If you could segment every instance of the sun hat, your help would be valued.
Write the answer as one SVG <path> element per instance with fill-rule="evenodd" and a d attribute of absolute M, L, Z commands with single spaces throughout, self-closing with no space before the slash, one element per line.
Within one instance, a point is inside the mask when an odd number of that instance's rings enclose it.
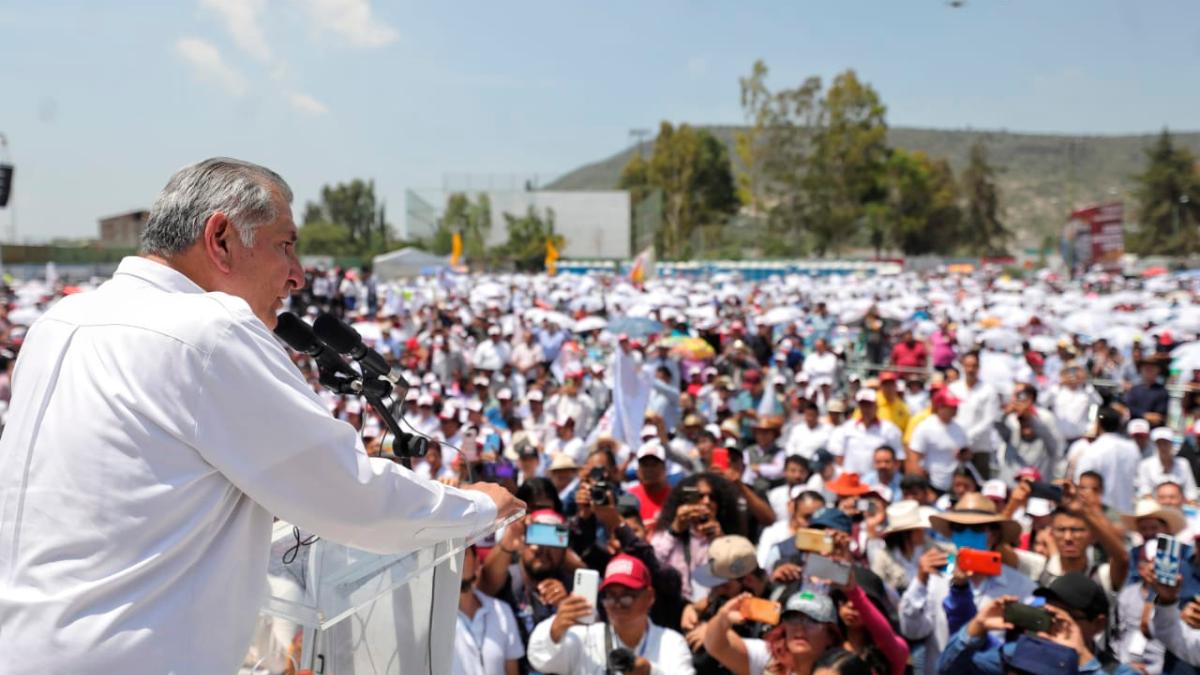
<path fill-rule="evenodd" d="M 715 539 L 710 543 L 708 551 L 709 561 L 705 564 L 692 570 L 691 580 L 707 588 L 714 588 L 728 581 L 741 578 L 759 568 L 755 546 L 749 539 L 739 535 L 726 535 Z"/>
<path fill-rule="evenodd" d="M 1146 518 L 1153 518 L 1161 520 L 1166 524 L 1169 534 L 1174 535 L 1178 533 L 1187 526 L 1186 518 L 1179 509 L 1161 505 L 1152 498 L 1147 497 L 1138 500 L 1133 514 L 1121 514 L 1121 522 L 1130 530 L 1136 530 L 1137 521 Z"/>
<path fill-rule="evenodd" d="M 1021 525 L 1014 520 L 1005 518 L 998 513 L 994 502 L 980 493 L 972 492 L 964 494 L 950 511 L 930 516 L 930 527 L 947 538 L 951 536 L 951 525 L 955 524 L 968 526 L 996 524 L 1000 526 L 1004 540 L 1011 543 L 1017 541 L 1021 533 Z"/>
<path fill-rule="evenodd" d="M 872 491 L 870 487 L 861 481 L 859 475 L 853 472 L 846 472 L 841 474 L 831 481 L 825 483 L 824 487 L 828 491 L 840 497 L 855 496 L 859 496 L 864 495 Z"/>
<path fill-rule="evenodd" d="M 930 507 L 924 507 L 914 500 L 903 500 L 887 506 L 886 512 L 888 526 L 882 531 L 881 536 L 886 536 L 892 534 L 911 530 L 926 529 L 930 528 L 929 516 L 936 511 Z"/>

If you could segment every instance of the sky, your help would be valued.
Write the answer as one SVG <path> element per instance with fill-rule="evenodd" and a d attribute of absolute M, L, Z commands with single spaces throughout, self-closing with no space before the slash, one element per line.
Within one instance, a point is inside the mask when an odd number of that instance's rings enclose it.
<path fill-rule="evenodd" d="M 543 183 L 580 165 L 607 157 L 630 144 L 630 129 L 653 129 L 663 120 L 701 124 L 741 123 L 738 81 L 760 57 L 769 66 L 768 86 L 783 88 L 852 68 L 881 94 L 892 126 L 1094 134 L 1146 133 L 1200 129 L 1200 4 L 1192 0 L 970 0 L 956 9 L 943 0 L 769 1 L 678 0 L 582 2 L 540 0 L 417 2 L 350 0 L 0 0 L 0 133 L 8 138 L 7 159 L 17 167 L 11 209 L 0 209 L 0 239 L 27 241 L 98 236 L 98 217 L 149 206 L 173 170 L 206 157 L 226 155 L 261 163 L 281 173 L 294 189 L 297 214 L 325 183 L 373 178 L 394 225 L 402 226 L 405 190 L 463 183 L 461 176 L 537 176 Z"/>

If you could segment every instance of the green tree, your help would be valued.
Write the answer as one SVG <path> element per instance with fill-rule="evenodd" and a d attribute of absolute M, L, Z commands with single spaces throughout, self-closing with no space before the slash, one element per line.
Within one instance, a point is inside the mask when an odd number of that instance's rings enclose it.
<path fill-rule="evenodd" d="M 979 255 L 1003 255 L 1007 253 L 1007 246 L 1013 235 L 1004 225 L 1001 219 L 1003 212 L 995 178 L 997 170 L 988 163 L 986 147 L 978 140 L 970 149 L 968 165 L 961 175 L 961 181 L 965 202 L 963 210 L 963 229 L 968 250 Z"/>
<path fill-rule="evenodd" d="M 505 244 L 492 249 L 492 255 L 512 263 L 517 270 L 534 272 L 545 271 L 546 241 L 553 241 L 555 246 L 561 251 L 565 244 L 564 238 L 554 232 L 554 210 L 546 209 L 544 216 L 540 215 L 534 207 L 530 206 L 524 216 L 517 216 L 507 213 L 503 214 L 508 234 Z"/>
<path fill-rule="evenodd" d="M 659 233 L 660 249 L 665 257 L 679 257 L 684 254 L 687 241 L 699 227 L 721 222 L 729 215 L 736 212 L 739 204 L 730 161 L 725 146 L 708 131 L 684 124 L 676 127 L 665 121 L 661 125 L 650 160 L 646 161 L 639 156 L 633 157 L 623 170 L 620 185 L 630 190 L 634 205 L 653 190 L 661 190 L 663 197 L 663 225 Z"/>
<path fill-rule="evenodd" d="M 1155 144 L 1146 150 L 1146 168 L 1136 179 L 1137 214 L 1139 229 L 1130 239 L 1131 249 L 1142 254 L 1156 254 L 1189 255 L 1200 251 L 1200 179 L 1195 156 L 1186 148 L 1176 147 L 1169 132 L 1164 128 Z"/>
<path fill-rule="evenodd" d="M 884 201 L 869 208 L 874 243 L 886 243 L 907 255 L 940 254 L 952 252 L 959 243 L 961 214 L 958 204 L 958 190 L 949 163 L 944 160 L 933 160 L 922 152 L 911 152 L 898 148 L 892 150 L 886 166 L 884 182 L 885 196 Z"/>
<path fill-rule="evenodd" d="M 322 186 L 319 201 L 306 203 L 299 233 L 298 251 L 305 254 L 344 255 L 368 256 L 385 252 L 394 238 L 390 226 L 386 220 L 386 207 L 377 201 L 373 182 L 355 179 L 347 183 Z"/>
<path fill-rule="evenodd" d="M 452 193 L 447 200 L 447 205 L 440 222 L 439 233 L 435 234 L 435 242 L 442 240 L 449 242 L 454 232 L 461 235 L 463 243 L 463 256 L 472 261 L 480 261 L 485 258 L 487 250 L 486 243 L 487 235 L 491 228 L 491 208 L 489 196 L 481 192 L 473 203 L 465 193 Z M 450 252 L 450 246 L 446 245 L 446 252 Z"/>
<path fill-rule="evenodd" d="M 750 76 L 739 78 L 742 107 L 746 114 L 747 127 L 735 133 L 735 153 L 743 168 L 736 174 L 737 192 L 740 202 L 748 206 L 751 214 L 758 215 L 767 212 L 766 162 L 770 151 L 768 140 L 771 125 L 776 122 L 771 105 L 771 94 L 764 83 L 768 70 L 763 60 L 756 60 Z"/>

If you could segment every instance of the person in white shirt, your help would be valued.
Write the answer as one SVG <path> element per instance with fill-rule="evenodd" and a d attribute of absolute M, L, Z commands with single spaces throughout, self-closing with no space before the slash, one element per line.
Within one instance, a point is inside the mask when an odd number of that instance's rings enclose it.
<path fill-rule="evenodd" d="M 276 174 L 255 165 L 219 157 L 186 167 L 172 177 L 153 206 L 142 238 L 142 256 L 123 259 L 114 277 L 95 291 L 74 295 L 57 303 L 30 328 L 16 366 L 11 411 L 0 445 L 0 642 L 6 673 L 230 673 L 243 662 L 266 589 L 270 534 L 275 516 L 328 540 L 381 553 L 397 553 L 474 533 L 524 506 L 499 485 L 477 485 L 461 491 L 418 478 L 389 459 L 367 457 L 352 427 L 332 418 L 271 331 L 284 300 L 303 283 L 287 184 Z"/>
<path fill-rule="evenodd" d="M 993 425 L 1001 418 L 1000 397 L 995 388 L 979 379 L 979 354 L 970 352 L 960 359 L 962 377 L 948 386 L 948 391 L 961 401 L 955 419 L 965 432 L 976 467 L 984 479 L 991 478 L 990 463 L 998 443 L 998 435 Z"/>
<path fill-rule="evenodd" d="M 562 454 L 568 456 L 577 464 L 581 465 L 586 458 L 587 448 L 584 440 L 576 435 L 576 420 L 569 416 L 564 416 L 554 421 L 553 426 L 556 435 L 546 442 L 545 453 L 551 460 L 558 455 Z"/>
<path fill-rule="evenodd" d="M 812 382 L 829 381 L 835 381 L 838 370 L 838 359 L 836 354 L 829 350 L 825 339 L 819 338 L 814 343 L 813 350 L 805 357 L 802 367 L 802 371 Z"/>
<path fill-rule="evenodd" d="M 849 420 L 841 426 L 831 435 L 828 451 L 837 458 L 842 470 L 862 475 L 869 473 L 873 470 L 873 459 L 875 450 L 884 445 L 891 447 L 896 451 L 898 460 L 905 460 L 900 431 L 893 423 L 881 420 L 877 417 L 876 392 L 872 389 L 861 389 L 855 396 L 862 418 Z"/>
<path fill-rule="evenodd" d="M 458 605 L 457 626 L 454 638 L 454 661 L 452 675 L 518 675 L 520 671 L 520 660 L 525 653 L 516 619 L 509 605 L 479 591 L 475 586 L 480 565 L 475 548 L 471 547 L 465 552 Z"/>
<path fill-rule="evenodd" d="M 605 675 L 618 669 L 609 667 L 610 653 L 620 649 L 631 668 L 620 671 L 644 675 L 692 675 L 694 671 L 692 654 L 683 636 L 676 631 L 656 625 L 648 617 L 655 598 L 655 592 L 647 566 L 638 558 L 622 553 L 607 564 L 597 600 L 605 605 L 608 621 L 584 622 L 595 610 L 579 595 L 570 595 L 559 602 L 556 615 L 537 624 L 530 637 L 527 652 L 530 665 L 539 672 L 578 675 Z"/>
<path fill-rule="evenodd" d="M 831 424 L 820 419 L 820 411 L 818 405 L 808 401 L 804 406 L 800 423 L 792 425 L 789 430 L 784 447 L 787 455 L 797 455 L 810 460 L 818 449 L 827 447 L 834 428 Z"/>
<path fill-rule="evenodd" d="M 803 491 L 811 473 L 808 461 L 800 456 L 793 455 L 787 457 L 784 463 L 783 477 L 784 483 L 769 490 L 767 494 L 767 500 L 776 516 L 776 522 L 786 520 L 788 516 L 789 504 L 791 500 Z"/>
<path fill-rule="evenodd" d="M 1080 458 L 1075 470 L 1075 481 L 1083 472 L 1094 471 L 1103 477 L 1105 488 L 1103 503 L 1119 512 L 1127 512 L 1132 510 L 1135 494 L 1135 482 L 1141 457 L 1137 445 L 1130 440 L 1120 435 L 1121 422 L 1120 413 L 1110 408 L 1103 408 L 1098 412 L 1097 419 L 1101 435 L 1091 443 L 1085 454 Z"/>
<path fill-rule="evenodd" d="M 1197 487 L 1190 464 L 1186 461 L 1178 461 L 1175 456 L 1174 433 L 1169 427 L 1158 427 L 1151 432 L 1150 437 L 1156 452 L 1139 462 L 1137 473 L 1137 496 L 1144 496 L 1152 494 L 1155 488 L 1165 480 L 1170 480 L 1182 487 L 1186 500 L 1194 502 L 1197 498 Z"/>
<path fill-rule="evenodd" d="M 1086 435 L 1090 419 L 1091 408 L 1102 403 L 1101 397 L 1092 385 L 1087 383 L 1083 366 L 1073 365 L 1065 368 L 1061 375 L 1061 383 L 1051 388 L 1046 401 L 1047 406 L 1055 415 L 1061 436 L 1069 443 Z"/>
<path fill-rule="evenodd" d="M 969 455 L 968 442 L 965 432 L 955 419 L 961 401 L 943 388 L 933 398 L 934 414 L 921 421 L 913 432 L 909 448 L 913 453 L 910 469 L 914 470 L 919 468 L 928 474 L 931 486 L 945 493 L 950 490 L 955 468 Z"/>

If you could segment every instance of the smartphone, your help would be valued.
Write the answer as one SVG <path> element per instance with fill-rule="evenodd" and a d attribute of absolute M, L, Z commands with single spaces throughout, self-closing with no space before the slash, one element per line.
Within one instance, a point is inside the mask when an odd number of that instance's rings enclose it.
<path fill-rule="evenodd" d="M 1011 603 L 1005 606 L 1003 618 L 1007 622 L 1011 624 L 1016 628 L 1031 632 L 1048 632 L 1052 626 L 1052 617 L 1047 610 L 1018 603 Z"/>
<path fill-rule="evenodd" d="M 579 623 L 590 624 L 596 620 L 595 608 L 597 603 L 600 579 L 598 571 L 591 569 L 576 569 L 574 576 L 572 594 L 582 597 L 593 609 L 589 615 L 579 619 Z"/>
<path fill-rule="evenodd" d="M 797 530 L 794 540 L 797 550 L 805 551 L 828 555 L 833 552 L 833 540 L 831 535 L 827 532 L 823 530 L 802 528 Z"/>
<path fill-rule="evenodd" d="M 741 614 L 748 620 L 773 626 L 779 624 L 781 613 L 781 605 L 777 602 L 760 598 L 751 597 L 743 600 L 740 609 Z"/>
<path fill-rule="evenodd" d="M 565 525 L 560 525 L 544 523 L 531 523 L 526 527 L 525 540 L 526 544 L 562 548 L 567 548 L 569 531 Z"/>
<path fill-rule="evenodd" d="M 861 498 L 857 500 L 856 505 L 857 509 L 864 514 L 873 515 L 875 511 L 875 503 L 872 499 Z"/>
<path fill-rule="evenodd" d="M 815 577 L 828 580 L 834 584 L 843 585 L 849 582 L 851 571 L 850 564 L 833 560 L 823 555 L 815 554 L 807 556 L 804 572 L 805 577 Z"/>
<path fill-rule="evenodd" d="M 1056 504 L 1061 502 L 1064 494 L 1061 486 L 1052 484 L 1044 481 L 1029 481 L 1030 487 L 1030 497 L 1039 498 L 1044 499 Z"/>
<path fill-rule="evenodd" d="M 1176 578 L 1179 573 L 1180 563 L 1180 544 L 1177 539 L 1169 535 L 1159 534 L 1156 540 L 1156 549 L 1154 553 L 1154 573 L 1157 581 L 1162 584 L 1174 587 L 1176 583 Z"/>
<path fill-rule="evenodd" d="M 962 549 L 957 552 L 957 567 L 963 571 L 985 576 L 999 576 L 1001 572 L 1001 554 L 997 552 L 971 549 Z"/>

